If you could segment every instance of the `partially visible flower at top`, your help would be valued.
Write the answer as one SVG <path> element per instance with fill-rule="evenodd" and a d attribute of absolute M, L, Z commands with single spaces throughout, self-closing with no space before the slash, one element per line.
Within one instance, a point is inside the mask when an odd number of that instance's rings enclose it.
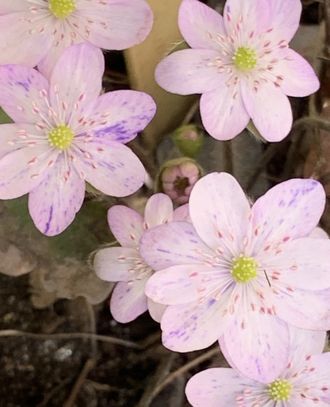
<path fill-rule="evenodd" d="M 140 252 L 151 267 L 157 271 L 149 280 L 146 286 L 146 295 L 157 302 L 167 306 L 161 322 L 163 344 L 170 349 L 183 352 L 206 348 L 219 339 L 221 349 L 225 348 L 233 363 L 246 375 L 259 381 L 272 381 L 287 364 L 289 345 L 288 329 L 290 325 L 305 329 L 325 330 L 330 328 L 330 239 L 307 237 L 318 223 L 325 206 L 325 192 L 320 183 L 311 179 L 292 179 L 274 187 L 256 201 L 252 207 L 237 181 L 228 173 L 212 173 L 199 180 L 194 187 L 189 200 L 189 211 L 192 224 L 185 222 L 174 222 L 156 227 L 146 232 L 141 240 Z"/>
<path fill-rule="evenodd" d="M 87 42 L 101 48 L 109 50 L 122 50 L 142 42 L 150 32 L 153 20 L 152 11 L 145 0 L 10 0 L 0 0 L 0 64 L 21 64 L 33 67 L 37 65 L 42 73 L 48 76 L 64 49 L 76 43 Z"/>
<path fill-rule="evenodd" d="M 143 218 L 139 213 L 125 206 L 117 205 L 110 208 L 108 212 L 108 221 L 110 230 L 122 247 L 112 247 L 99 250 L 96 254 L 94 260 L 94 268 L 97 275 L 103 280 L 117 283 L 112 294 L 110 305 L 112 315 L 119 322 L 125 323 L 132 321 L 147 310 L 158 323 L 166 307 L 156 303 L 146 297 L 145 292 L 145 286 L 148 280 L 154 272 L 141 256 L 139 250 L 140 240 L 145 231 L 159 225 L 173 221 L 187 220 L 188 210 L 186 204 L 173 211 L 173 205 L 169 197 L 160 193 L 152 196 L 147 202 Z"/>
<path fill-rule="evenodd" d="M 111 92 L 101 95 L 104 66 L 104 57 L 99 49 L 87 44 L 78 44 L 67 49 L 57 63 L 49 81 L 34 69 L 17 65 L 0 66 L 0 106 L 17 123 L 0 125 L 0 199 L 13 199 L 29 193 L 29 210 L 36 227 L 43 233 L 50 236 L 59 234 L 70 224 L 83 203 L 86 181 L 105 194 L 120 197 L 130 195 L 143 185 L 145 177 L 145 171 L 140 161 L 130 149 L 123 145 L 136 137 L 137 133 L 145 128 L 154 115 L 156 107 L 151 97 L 144 93 L 127 90 Z"/>
<path fill-rule="evenodd" d="M 168 161 L 161 170 L 160 175 L 159 186 L 162 192 L 166 193 L 176 204 L 183 204 L 187 203 L 193 187 L 201 176 L 201 170 L 197 163 L 194 160 L 186 158 L 180 158 Z"/>
<path fill-rule="evenodd" d="M 306 60 L 287 46 L 298 28 L 302 8 L 300 0 L 227 0 L 223 17 L 214 10 L 197 0 L 183 0 L 179 12 L 179 27 L 184 38 L 192 49 L 178 51 L 165 58 L 156 68 L 156 78 L 161 87 L 169 91 L 183 95 L 201 93 L 200 109 L 203 125 L 210 135 L 219 140 L 230 140 L 244 130 L 251 118 L 264 139 L 271 141 L 279 141 L 287 136 L 292 126 L 292 113 L 290 104 L 287 96 L 301 97 L 309 95 L 319 89 L 319 82 L 313 70 Z"/>
<path fill-rule="evenodd" d="M 193 407 L 280 407 L 324 407 L 330 405 L 330 352 L 322 353 L 325 344 L 326 332 L 306 331 L 295 329 L 290 337 L 290 355 L 288 365 L 282 370 L 277 378 L 270 382 L 258 382 L 243 376 L 236 369 L 224 368 L 211 368 L 196 374 L 188 382 L 186 388 L 186 396 Z"/>

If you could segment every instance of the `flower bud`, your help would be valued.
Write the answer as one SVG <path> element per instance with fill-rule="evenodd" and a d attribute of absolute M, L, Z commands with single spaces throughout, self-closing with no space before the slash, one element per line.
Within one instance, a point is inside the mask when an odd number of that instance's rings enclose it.
<path fill-rule="evenodd" d="M 197 126 L 193 125 L 187 125 L 180 127 L 172 134 L 172 138 L 175 144 L 182 154 L 189 157 L 195 157 L 199 152 L 203 144 L 204 139 L 203 134 Z"/>

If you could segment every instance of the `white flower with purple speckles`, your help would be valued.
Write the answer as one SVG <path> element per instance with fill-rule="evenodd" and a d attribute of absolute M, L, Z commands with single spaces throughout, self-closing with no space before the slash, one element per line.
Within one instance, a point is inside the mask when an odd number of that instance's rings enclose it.
<path fill-rule="evenodd" d="M 42 73 L 49 76 L 56 62 L 65 49 L 73 44 L 86 42 L 95 46 L 109 50 L 122 50 L 142 42 L 150 32 L 153 20 L 152 11 L 145 0 L 8 0 L 0 0 L 0 64 L 21 64 L 33 67 L 37 65 Z"/>
<path fill-rule="evenodd" d="M 164 345 L 172 350 L 184 352 L 206 348 L 219 339 L 221 346 L 226 348 L 231 359 L 243 373 L 254 379 L 272 381 L 287 362 L 289 345 L 288 329 L 290 325 L 306 329 L 325 330 L 330 328 L 330 239 L 307 237 L 318 223 L 325 206 L 325 193 L 321 184 L 311 179 L 292 179 L 274 187 L 256 201 L 252 207 L 236 180 L 228 173 L 212 173 L 198 181 L 192 191 L 189 203 L 191 223 L 175 222 L 153 228 L 145 233 L 141 240 L 140 252 L 150 266 L 157 271 L 149 280 L 146 286 L 146 295 L 155 301 L 168 306 L 161 320 Z"/>
<path fill-rule="evenodd" d="M 288 135 L 292 125 L 292 113 L 288 96 L 300 97 L 310 95 L 319 88 L 319 82 L 310 64 L 288 46 L 298 27 L 302 8 L 300 0 L 226 0 L 223 17 L 214 10 L 197 0 L 183 0 L 179 12 L 179 28 L 188 45 L 192 48 L 175 52 L 164 59 L 156 69 L 156 81 L 165 89 L 171 92 L 184 95 L 197 93 L 202 95 L 200 102 L 200 108 L 203 125 L 210 135 L 219 140 L 230 140 L 244 130 L 251 118 L 264 139 L 271 141 L 279 141 Z"/>
<path fill-rule="evenodd" d="M 270 382 L 255 381 L 241 375 L 236 369 L 222 368 L 211 368 L 194 375 L 187 384 L 186 389 L 187 398 L 193 407 L 317 407 L 325 407 L 330 405 L 330 352 L 323 353 L 326 336 L 325 332 L 294 330 L 290 329 L 290 353 L 289 362 L 276 379 Z"/>
<path fill-rule="evenodd" d="M 145 171 L 142 164 L 132 151 L 123 144 L 135 138 L 138 132 L 144 129 L 154 115 L 156 107 L 151 97 L 144 93 L 127 90 L 111 92 L 101 95 L 104 66 L 104 58 L 100 50 L 88 44 L 79 44 L 68 48 L 59 60 L 54 69 L 49 81 L 34 69 L 17 65 L 0 66 L 0 104 L 6 113 L 14 120 L 16 124 L 4 124 L 0 126 L 0 199 L 13 199 L 29 193 L 29 210 L 36 227 L 45 235 L 55 235 L 61 233 L 72 221 L 83 203 L 85 188 L 85 180 L 104 193 L 118 197 L 130 195 L 143 185 L 145 177 Z"/>
<path fill-rule="evenodd" d="M 182 206 L 174 211 L 172 202 L 166 194 L 158 193 L 149 198 L 145 207 L 144 218 L 137 212 L 127 207 L 118 205 L 111 207 L 108 212 L 108 221 L 110 230 L 122 247 L 113 247 L 102 249 L 96 253 L 94 260 L 94 267 L 97 275 L 103 280 L 117 283 L 112 294 L 110 306 L 113 317 L 119 322 L 125 323 L 132 321 L 147 310 L 155 320 L 159 321 L 165 307 L 147 298 L 144 291 L 146 283 L 154 272 L 141 256 L 139 250 L 140 240 L 145 231 L 161 224 L 173 221 L 186 220 L 188 215 L 187 205 Z"/>

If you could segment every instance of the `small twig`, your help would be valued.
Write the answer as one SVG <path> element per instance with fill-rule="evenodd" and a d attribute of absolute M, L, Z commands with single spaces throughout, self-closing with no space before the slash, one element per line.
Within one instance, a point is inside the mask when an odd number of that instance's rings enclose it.
<path fill-rule="evenodd" d="M 133 342 L 109 336 L 87 333 L 82 332 L 45 334 L 27 332 L 23 331 L 15 330 L 0 330 L 0 337 L 14 337 L 12 336 L 20 337 L 24 337 L 41 340 L 58 339 L 94 339 L 97 341 L 109 343 L 116 345 L 124 346 L 129 348 L 136 349 L 143 349 L 143 346 Z"/>
<path fill-rule="evenodd" d="M 42 401 L 36 406 L 38 407 L 46 407 L 50 401 L 55 395 L 57 393 L 71 381 L 71 378 L 67 378 L 63 380 L 60 383 L 49 391 L 44 397 Z"/>
<path fill-rule="evenodd" d="M 303 117 L 295 121 L 293 125 L 293 130 L 297 130 L 300 127 L 316 127 L 316 128 L 330 132 L 330 121 L 322 119 L 322 118 L 310 116 L 306 116 L 308 117 Z"/>
<path fill-rule="evenodd" d="M 74 406 L 75 402 L 80 390 L 86 379 L 91 370 L 95 367 L 95 360 L 93 359 L 88 359 L 85 364 L 74 385 L 68 398 L 63 405 L 63 407 L 70 407 Z"/>
<path fill-rule="evenodd" d="M 220 354 L 220 350 L 218 346 L 217 348 L 213 349 L 194 359 L 170 374 L 160 383 L 154 388 L 152 395 L 154 399 L 160 392 L 177 378 L 185 373 L 191 369 L 197 366 L 201 363 L 212 358 L 213 357 Z"/>

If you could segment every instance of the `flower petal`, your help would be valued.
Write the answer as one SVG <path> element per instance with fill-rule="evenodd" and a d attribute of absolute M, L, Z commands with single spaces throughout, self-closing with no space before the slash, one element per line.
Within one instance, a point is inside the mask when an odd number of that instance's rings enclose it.
<path fill-rule="evenodd" d="M 293 291 L 278 291 L 274 297 L 275 308 L 278 316 L 289 324 L 303 329 L 326 330 L 330 330 L 330 290 L 316 291 L 311 291 L 296 289 Z"/>
<path fill-rule="evenodd" d="M 182 205 L 174 210 L 173 216 L 173 220 L 176 221 L 182 221 L 191 222 L 189 211 L 189 204 L 184 204 L 186 205 Z"/>
<path fill-rule="evenodd" d="M 27 0 L 10 0 L 10 2 L 7 0 L 0 0 L 0 14 L 4 14 L 17 12 L 21 11 L 28 10 L 30 4 L 25 1 Z"/>
<path fill-rule="evenodd" d="M 292 179 L 281 183 L 271 189 L 256 201 L 252 208 L 252 224 L 254 236 L 254 248 L 255 252 L 259 252 L 269 246 L 275 246 L 288 240 L 308 236 L 317 225 L 324 210 L 325 202 L 325 191 L 320 183 L 311 179 Z"/>
<path fill-rule="evenodd" d="M 16 122 L 31 123 L 36 123 L 39 119 L 38 112 L 49 118 L 48 116 L 47 95 L 49 87 L 48 81 L 36 70 L 24 66 L 16 65 L 6 65 L 0 67 L 0 104 L 4 111 Z"/>
<path fill-rule="evenodd" d="M 98 251 L 95 256 L 93 265 L 96 273 L 99 278 L 106 281 L 113 282 L 122 281 L 126 282 L 132 280 L 134 277 L 135 261 L 138 257 L 138 253 L 136 249 L 132 248 L 120 247 L 108 247 L 110 248 L 105 248 Z"/>
<path fill-rule="evenodd" d="M 149 280 L 146 286 L 146 295 L 155 301 L 161 304 L 172 305 L 182 304 L 200 300 L 206 289 L 212 282 L 209 277 L 206 284 L 204 280 L 208 272 L 212 277 L 213 268 L 209 268 L 205 265 L 199 265 L 193 264 L 191 265 L 176 265 L 157 272 Z M 215 276 L 217 283 L 219 278 L 220 277 Z"/>
<path fill-rule="evenodd" d="M 170 198 L 166 195 L 162 193 L 158 193 L 149 198 L 146 205 L 144 215 L 146 227 L 148 229 L 162 224 L 167 223 L 172 220 L 173 214 L 173 204 Z"/>
<path fill-rule="evenodd" d="M 212 173 L 204 177 L 196 183 L 190 197 L 190 215 L 194 226 L 197 232 L 207 245 L 215 249 L 221 248 L 221 250 L 228 251 L 231 255 L 241 253 L 242 249 L 241 245 L 247 232 L 247 228 L 250 211 L 250 205 L 243 191 L 238 183 L 232 175 L 224 173 Z"/>
<path fill-rule="evenodd" d="M 129 48 L 142 42 L 150 32 L 152 27 L 153 19 L 152 11 L 146 1 L 142 0 L 134 0 L 134 3 L 130 0 L 109 0 L 105 2 L 92 3 L 85 1 L 83 7 L 80 7 L 76 20 L 80 28 L 79 32 L 82 37 L 98 47 L 106 49 L 119 50 Z M 85 34 L 88 30 L 88 35 Z"/>
<path fill-rule="evenodd" d="M 184 305 L 169 306 L 166 310 L 161 321 L 161 327 L 163 332 L 162 339 L 163 345 L 169 349 L 179 352 L 188 352 L 206 348 L 214 343 L 221 335 L 225 327 L 221 320 L 221 313 L 218 309 L 223 306 L 220 302 L 210 300 L 199 303 L 192 303 Z"/>
<path fill-rule="evenodd" d="M 278 377 L 284 371 L 289 359 L 289 332 L 287 324 L 274 316 L 251 311 L 243 313 L 237 313 L 230 318 L 226 324 L 223 336 L 225 347 L 236 367 L 246 376 L 263 383 L 269 383 Z"/>
<path fill-rule="evenodd" d="M 188 382 L 185 390 L 188 400 L 193 407 L 222 407 L 237 406 L 237 399 L 246 389 L 257 386 L 258 384 L 249 379 L 239 375 L 239 373 L 232 369 L 226 368 L 211 368 L 198 373 L 191 378 Z"/>
<path fill-rule="evenodd" d="M 272 19 L 272 28 L 274 28 L 274 33 L 280 37 L 289 43 L 296 32 L 299 26 L 300 18 L 302 9 L 302 5 L 300 0 L 268 0 L 270 10 L 270 14 Z"/>
<path fill-rule="evenodd" d="M 0 64 L 19 64 L 31 67 L 32 69 L 41 60 L 51 46 L 51 36 L 49 31 L 51 30 L 51 21 L 47 22 L 50 24 L 43 24 L 44 29 L 43 33 L 39 31 L 39 23 L 32 17 L 31 19 L 31 13 L 22 11 L 8 14 L 1 15 L 0 18 L 1 36 L 0 41 Z M 11 4 L 11 0 L 7 2 Z"/>
<path fill-rule="evenodd" d="M 75 169 L 67 167 L 64 156 L 60 155 L 54 166 L 47 174 L 39 185 L 30 192 L 28 201 L 30 214 L 37 228 L 44 234 L 48 236 L 52 236 L 57 235 L 64 231 L 73 221 L 83 202 L 85 193 L 85 182 L 79 176 Z"/>
<path fill-rule="evenodd" d="M 52 162 L 56 161 L 57 153 L 47 149 L 44 145 L 35 145 L 37 146 L 24 147 L 19 149 L 15 149 L 4 156 L 0 158 L 0 174 L 2 174 L 0 180 L 0 199 L 11 199 L 19 197 L 26 194 L 39 185 L 46 175 Z"/>
<path fill-rule="evenodd" d="M 80 151 L 76 153 L 78 159 L 75 164 L 82 176 L 91 184 L 96 188 L 105 194 L 118 197 L 127 196 L 137 191 L 143 185 L 145 178 L 145 170 L 142 164 L 136 155 L 126 146 L 116 142 L 108 142 L 106 146 L 103 144 L 92 140 L 86 141 L 76 141 Z"/>
<path fill-rule="evenodd" d="M 247 112 L 253 121 L 256 127 L 264 139 L 271 142 L 278 142 L 285 138 L 289 133 L 291 129 L 293 120 L 291 107 L 288 99 L 281 89 L 276 87 L 273 83 L 268 82 L 260 85 L 256 90 L 246 84 L 241 86 L 242 90 L 243 101 Z"/>
<path fill-rule="evenodd" d="M 214 255 L 201 240 L 191 224 L 186 222 L 172 222 L 168 224 L 155 227 L 145 232 L 140 242 L 140 253 L 147 263 L 155 270 L 161 270 L 173 266 L 184 264 L 204 264 L 204 259 L 202 253 L 210 256 Z"/>
<path fill-rule="evenodd" d="M 139 246 L 139 241 L 143 233 L 143 218 L 139 213 L 132 209 L 125 206 L 119 205 L 115 205 L 108 210 L 108 223 L 111 231 L 114 236 L 121 246 L 132 248 Z"/>
<path fill-rule="evenodd" d="M 321 228 L 320 227 L 316 227 L 316 228 L 312 230 L 312 232 L 307 236 L 311 238 L 324 239 L 329 239 L 329 237 L 327 233 Z"/>
<path fill-rule="evenodd" d="M 148 298 L 148 308 L 150 315 L 155 321 L 159 323 L 165 311 L 166 307 L 166 306 L 157 303 L 152 300 L 153 299 Z"/>
<path fill-rule="evenodd" d="M 191 48 L 195 48 L 220 50 L 219 37 L 225 35 L 225 31 L 222 16 L 212 8 L 196 0 L 183 0 L 180 7 L 178 21 L 180 30 L 184 38 Z"/>
<path fill-rule="evenodd" d="M 145 312 L 148 308 L 147 299 L 144 293 L 144 287 L 147 279 L 138 280 L 127 282 L 121 282 L 117 284 L 114 289 L 111 297 L 110 306 L 111 312 L 115 320 L 121 323 L 127 323 L 132 321 Z"/>
<path fill-rule="evenodd" d="M 267 270 L 273 267 L 277 272 L 278 283 L 289 287 L 294 290 L 297 288 L 308 290 L 321 290 L 330 288 L 330 264 L 329 260 L 330 248 L 330 239 L 325 239 L 304 238 L 288 242 L 283 246 L 277 255 L 269 257 L 269 262 L 271 266 L 267 266 L 267 259 L 263 265 Z"/>
<path fill-rule="evenodd" d="M 75 128 L 77 134 L 86 133 L 99 142 L 117 141 L 124 144 L 134 139 L 138 133 L 145 129 L 154 116 L 156 111 L 156 107 L 155 103 L 151 97 L 145 93 L 129 90 L 120 90 L 106 93 L 98 97 L 84 112 L 85 121 L 81 124 L 76 122 Z"/>
<path fill-rule="evenodd" d="M 184 95 L 207 92 L 217 88 L 223 84 L 227 76 L 220 72 L 216 64 L 216 60 L 219 56 L 218 52 L 214 50 L 194 49 L 187 49 L 175 52 L 163 59 L 158 65 L 155 72 L 155 78 L 160 86 L 169 92 Z"/>
<path fill-rule="evenodd" d="M 281 88 L 284 93 L 289 96 L 302 97 L 307 96 L 317 91 L 320 87 L 320 83 L 313 69 L 309 63 L 297 53 L 291 49 L 287 49 L 287 54 L 283 59 L 282 57 L 276 66 L 279 74 L 283 77 L 283 81 L 281 83 Z"/>
<path fill-rule="evenodd" d="M 209 134 L 216 139 L 224 141 L 232 139 L 244 130 L 248 123 L 250 118 L 243 103 L 241 95 L 234 86 L 225 86 L 222 87 L 203 94 L 200 101 L 200 108 L 203 125 Z"/>
<path fill-rule="evenodd" d="M 104 70 L 104 58 L 101 50 L 85 43 L 83 44 L 74 45 L 65 50 L 60 58 L 57 62 L 50 77 L 50 97 L 51 105 L 58 115 L 58 120 L 62 123 L 68 123 L 72 126 L 76 123 L 71 119 L 78 116 L 82 112 L 86 105 L 95 100 L 101 92 L 102 86 L 102 77 Z"/>

